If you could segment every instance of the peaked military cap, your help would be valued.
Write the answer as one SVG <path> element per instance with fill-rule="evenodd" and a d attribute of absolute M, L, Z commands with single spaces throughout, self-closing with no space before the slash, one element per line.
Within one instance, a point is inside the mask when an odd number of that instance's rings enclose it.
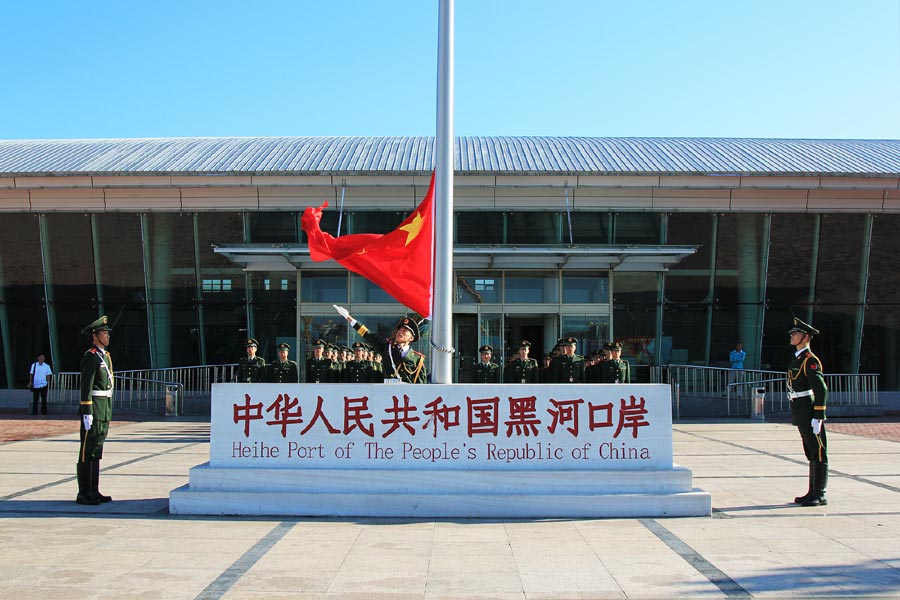
<path fill-rule="evenodd" d="M 519 342 L 518 347 L 520 348 L 525 347 L 529 347 L 529 349 L 532 345 L 529 341 L 525 340 L 523 340 Z"/>
<path fill-rule="evenodd" d="M 568 337 L 561 340 L 563 345 L 577 345 L 577 339 L 573 337 Z"/>
<path fill-rule="evenodd" d="M 280 343 L 276 346 L 277 350 L 287 350 L 289 351 L 291 347 L 289 344 L 283 342 L 281 343 Z"/>
<path fill-rule="evenodd" d="M 326 346 L 326 342 L 323 339 L 319 338 L 314 341 L 313 346 L 314 347 L 320 347 L 324 348 Z"/>
<path fill-rule="evenodd" d="M 108 316 L 104 315 L 99 318 L 87 326 L 82 330 L 82 334 L 89 335 L 95 332 L 104 330 L 111 331 L 111 329 L 108 325 Z"/>
<path fill-rule="evenodd" d="M 358 341 L 352 344 L 353 351 L 354 350 L 367 350 L 366 345 L 361 342 Z"/>
<path fill-rule="evenodd" d="M 493 347 L 490 345 L 486 344 L 479 347 L 479 353 L 487 352 L 492 353 L 493 353 Z"/>
<path fill-rule="evenodd" d="M 245 346 L 248 347 L 252 346 L 254 347 L 258 347 L 258 342 L 256 339 L 252 338 L 248 338 L 245 342 Z"/>
<path fill-rule="evenodd" d="M 413 335 L 413 341 L 418 340 L 419 336 L 419 327 L 418 323 L 414 320 L 408 317 L 403 317 L 396 323 L 395 330 L 405 328 L 410 331 Z"/>
<path fill-rule="evenodd" d="M 793 320 L 793 325 L 789 332 L 793 332 L 797 331 L 811 336 L 819 335 L 820 332 L 812 326 L 806 323 L 798 318 L 794 317 Z"/>
<path fill-rule="evenodd" d="M 621 351 L 622 347 L 621 343 L 613 341 L 611 341 L 604 344 L 603 347 L 604 350 L 617 350 Z"/>

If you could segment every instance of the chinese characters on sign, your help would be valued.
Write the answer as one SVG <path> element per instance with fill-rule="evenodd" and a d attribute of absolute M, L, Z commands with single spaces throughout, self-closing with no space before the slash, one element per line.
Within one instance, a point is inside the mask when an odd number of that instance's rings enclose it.
<path fill-rule="evenodd" d="M 264 384 L 217 384 L 214 388 L 211 463 L 220 466 L 259 462 L 261 466 L 295 466 L 301 460 L 304 468 L 358 468 L 365 465 L 386 468 L 534 468 L 533 462 L 555 463 L 559 468 L 627 469 L 640 468 L 671 468 L 671 408 L 667 385 L 528 386 L 527 393 L 520 386 L 466 385 L 395 386 L 357 384 L 288 385 Z"/>

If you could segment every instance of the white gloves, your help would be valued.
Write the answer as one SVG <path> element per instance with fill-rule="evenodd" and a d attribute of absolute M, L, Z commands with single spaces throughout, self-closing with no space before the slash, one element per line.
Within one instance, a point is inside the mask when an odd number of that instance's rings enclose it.
<path fill-rule="evenodd" d="M 83 415 L 83 422 L 85 430 L 90 430 L 93 420 L 93 416 L 90 414 L 85 414 L 87 415 Z"/>
<path fill-rule="evenodd" d="M 336 305 L 332 305 L 338 313 L 344 318 L 348 320 L 350 319 L 350 315 L 348 311 L 344 308 L 340 306 Z"/>
<path fill-rule="evenodd" d="M 822 424 L 822 420 L 813 418 L 811 421 L 811 425 L 814 435 L 818 435 L 821 431 Z"/>

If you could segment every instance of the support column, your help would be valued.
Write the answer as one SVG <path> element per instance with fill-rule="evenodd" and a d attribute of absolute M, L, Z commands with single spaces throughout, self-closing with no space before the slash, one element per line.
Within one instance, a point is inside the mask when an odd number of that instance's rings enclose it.
<path fill-rule="evenodd" d="M 155 369 L 157 365 L 153 303 L 151 280 L 152 270 L 151 253 L 150 230 L 147 213 L 142 213 L 140 217 L 142 245 L 142 252 L 144 272 L 144 282 L 148 337 L 148 342 L 150 358 L 150 368 Z"/>
<path fill-rule="evenodd" d="M 58 348 L 58 334 L 55 310 L 55 299 L 52 278 L 52 266 L 49 245 L 49 233 L 46 215 L 40 214 L 39 221 L 40 241 L 44 282 L 44 291 L 46 304 L 50 352 L 52 356 L 50 363 L 55 366 L 61 364 Z"/>
<path fill-rule="evenodd" d="M 811 253 L 811 259 L 810 274 L 807 298 L 807 307 L 805 317 L 806 322 L 811 324 L 813 320 L 815 298 L 815 294 L 817 279 L 817 271 L 819 255 L 821 228 L 821 214 L 816 214 L 815 216 L 813 237 Z"/>
<path fill-rule="evenodd" d="M 870 213 L 865 216 L 864 237 L 859 275 L 858 293 L 851 362 L 852 373 L 860 373 L 860 358 L 867 297 L 867 286 L 869 275 L 871 243 L 874 219 L 874 215 Z"/>
<path fill-rule="evenodd" d="M 246 269 L 244 273 L 245 283 L 246 313 L 247 325 L 247 338 L 254 337 L 254 321 L 253 296 L 252 279 L 250 274 Z M 246 211 L 242 213 L 243 233 L 243 243 L 250 243 L 250 222 L 248 213 Z"/>
<path fill-rule="evenodd" d="M 2 252 L 0 252 L 0 343 L 2 346 L 7 385 L 7 389 L 14 389 L 14 370 L 11 352 L 10 333 L 5 293 L 5 286 L 4 271 L 2 257 Z"/>
<path fill-rule="evenodd" d="M 153 330 L 156 353 L 156 368 L 167 368 L 172 366 L 172 312 L 172 252 L 174 233 L 173 223 L 171 223 L 172 215 L 161 213 L 147 215 L 150 234 L 150 261 L 151 265 L 150 280 L 153 297 L 152 312 L 154 316 Z"/>
<path fill-rule="evenodd" d="M 737 315 L 738 337 L 745 345 L 749 357 L 758 357 L 760 353 L 757 337 L 760 294 L 759 293 L 761 249 L 759 245 L 755 214 L 737 215 L 737 259 L 738 263 L 737 286 Z"/>
<path fill-rule="evenodd" d="M 202 274 L 200 260 L 199 235 L 199 214 L 193 213 L 193 242 L 194 262 L 195 284 L 195 293 L 197 313 L 198 334 L 200 358 L 200 364 L 203 365 L 207 364 L 206 353 L 203 298 L 202 291 Z"/>
<path fill-rule="evenodd" d="M 710 245 L 710 256 L 707 301 L 706 327 L 705 336 L 705 349 L 704 364 L 709 366 L 711 357 L 711 337 L 715 299 L 717 247 L 719 220 L 719 214 L 714 214 L 712 218 L 712 227 Z"/>
<path fill-rule="evenodd" d="M 90 221 L 91 237 L 93 260 L 93 264 L 95 279 L 95 289 L 98 314 L 101 315 L 105 314 L 104 303 L 104 296 L 102 284 L 99 238 L 99 230 L 95 214 L 90 214 Z"/>

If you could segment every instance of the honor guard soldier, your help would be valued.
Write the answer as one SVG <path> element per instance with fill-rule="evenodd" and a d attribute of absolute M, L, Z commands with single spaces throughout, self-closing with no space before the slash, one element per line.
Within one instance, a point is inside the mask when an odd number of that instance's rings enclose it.
<path fill-rule="evenodd" d="M 405 383 L 427 383 L 427 374 L 424 355 L 411 348 L 410 344 L 419 339 L 419 327 L 416 321 L 408 317 L 403 317 L 399 319 L 392 333 L 386 338 L 372 332 L 364 325 L 351 316 L 345 308 L 334 305 L 334 307 L 366 341 L 374 347 L 383 357 L 384 381 L 401 381 Z"/>
<path fill-rule="evenodd" d="M 490 345 L 482 345 L 479 349 L 480 360 L 472 367 L 471 383 L 501 383 L 501 369 L 496 363 L 492 362 L 493 347 Z"/>
<path fill-rule="evenodd" d="M 334 371 L 332 362 L 330 358 L 325 357 L 326 342 L 321 339 L 316 339 L 313 345 L 313 356 L 307 360 L 306 367 L 306 383 L 329 383 L 334 381 Z"/>
<path fill-rule="evenodd" d="M 539 379 L 539 367 L 537 361 L 529 357 L 531 346 L 530 341 L 522 340 L 518 346 L 516 358 L 504 367 L 504 383 L 538 383 Z"/>
<path fill-rule="evenodd" d="M 288 354 L 290 350 L 290 345 L 286 343 L 281 343 L 276 346 L 278 359 L 266 367 L 266 380 L 271 383 L 299 383 L 298 366 L 296 362 L 288 359 Z"/>
<path fill-rule="evenodd" d="M 553 383 L 584 383 L 584 357 L 574 353 L 577 345 L 577 339 L 573 337 L 567 337 L 559 341 L 560 346 L 564 352 L 554 360 L 551 365 Z"/>
<path fill-rule="evenodd" d="M 239 361 L 235 381 L 241 383 L 259 383 L 264 381 L 264 371 L 266 364 L 263 358 L 255 356 L 259 345 L 256 339 L 248 338 L 245 343 L 246 351 L 246 356 Z"/>
<path fill-rule="evenodd" d="M 608 359 L 599 364 L 600 383 L 630 383 L 630 371 L 628 362 L 621 360 L 622 345 L 618 342 L 609 342 L 603 345 Z"/>
<path fill-rule="evenodd" d="M 78 487 L 76 503 L 86 505 L 97 505 L 111 501 L 112 497 L 101 494 L 99 490 L 99 463 L 102 458 L 103 446 L 108 433 L 112 412 L 112 401 L 114 382 L 112 361 L 109 353 L 106 349 L 109 343 L 111 329 L 108 324 L 108 317 L 104 315 L 83 329 L 82 334 L 91 336 L 91 347 L 84 353 L 81 363 L 81 381 L 79 414 L 81 418 L 79 455 L 76 467 Z"/>
<path fill-rule="evenodd" d="M 373 382 L 373 372 L 371 366 L 365 359 L 365 345 L 361 342 L 355 342 L 352 347 L 353 348 L 354 358 L 346 363 L 343 370 L 343 382 L 348 383 L 369 383 Z"/>
<path fill-rule="evenodd" d="M 590 360 L 586 360 L 584 379 L 585 383 L 600 383 L 600 366 L 605 358 L 602 351 L 598 350 L 591 355 Z"/>
<path fill-rule="evenodd" d="M 828 388 L 825 383 L 821 361 L 811 350 L 809 345 L 813 336 L 819 334 L 818 330 L 797 318 L 793 318 L 793 326 L 789 331 L 790 343 L 796 350 L 787 372 L 787 388 L 791 406 L 792 424 L 798 427 L 806 457 L 809 462 L 809 489 L 805 495 L 794 498 L 794 502 L 806 506 L 827 505 L 826 491 L 828 476 L 827 441 L 824 421 Z"/>

